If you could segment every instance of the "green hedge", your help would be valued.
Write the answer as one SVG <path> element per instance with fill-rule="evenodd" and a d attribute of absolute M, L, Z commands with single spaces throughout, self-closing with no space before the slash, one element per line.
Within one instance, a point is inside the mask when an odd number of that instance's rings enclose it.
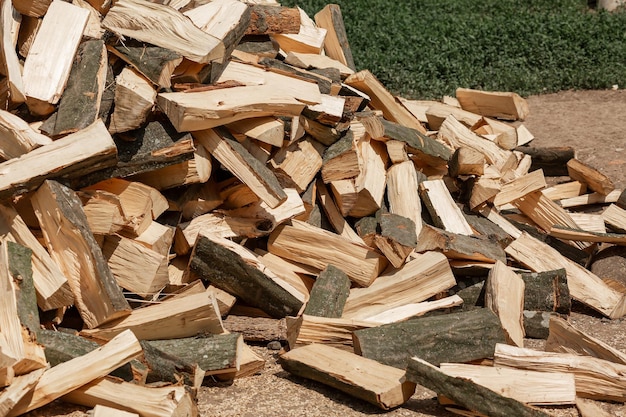
<path fill-rule="evenodd" d="M 622 88 L 626 86 L 626 11 L 610 13 L 591 9 L 585 1 L 571 0 L 482 0 L 353 0 L 339 1 L 357 69 L 369 69 L 393 92 L 409 98 L 439 98 L 443 95 L 453 95 L 457 87 L 517 92 L 526 95 L 570 89 L 605 89 L 617 84 Z M 300 6 L 312 17 L 329 2 L 315 0 L 279 1 L 284 6 Z"/>

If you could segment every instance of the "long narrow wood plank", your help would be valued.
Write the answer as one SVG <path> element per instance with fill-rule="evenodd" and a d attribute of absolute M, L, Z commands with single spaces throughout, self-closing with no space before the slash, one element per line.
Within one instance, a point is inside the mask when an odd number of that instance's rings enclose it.
<path fill-rule="evenodd" d="M 443 180 L 442 179 L 422 181 L 419 185 L 419 193 L 435 224 L 449 232 L 470 236 L 474 234 L 474 232 L 453 199 Z"/>
<path fill-rule="evenodd" d="M 52 112 L 54 106 L 60 99 L 70 74 L 71 66 L 89 16 L 89 11 L 62 1 L 53 1 L 48 9 L 24 63 L 23 79 L 27 101 L 30 111 L 36 114 L 46 115 Z M 61 26 L 65 30 L 57 30 Z"/>
<path fill-rule="evenodd" d="M 521 277 L 514 272 L 513 270 L 501 261 L 497 261 L 494 266 L 489 272 L 487 280 L 485 284 L 485 306 L 493 311 L 499 317 L 508 339 L 510 343 L 520 347 L 524 346 L 524 325 L 523 321 L 524 297 L 525 284 Z"/>
<path fill-rule="evenodd" d="M 326 55 L 340 62 L 345 65 L 353 71 L 357 71 L 349 44 L 340 6 L 337 4 L 328 4 L 314 16 L 315 21 L 318 26 L 327 30 L 324 42 L 324 48 Z"/>
<path fill-rule="evenodd" d="M 192 23 L 192 21 L 176 10 L 168 6 L 143 0 L 119 0 L 111 7 L 102 23 L 104 27 L 115 33 L 166 48 L 179 53 L 189 60 L 200 63 L 207 63 L 214 60 L 218 60 L 224 57 L 225 48 L 223 42 L 213 36 L 206 33 Z"/>
<path fill-rule="evenodd" d="M 3 1 L 0 7 L 0 73 L 6 77 L 7 87 L 7 95 L 12 107 L 24 102 L 25 96 L 23 80 L 19 61 L 12 35 L 13 11 L 13 2 L 9 1 Z M 4 110 L 4 102 L 2 107 Z"/>
<path fill-rule="evenodd" d="M 116 163 L 116 155 L 117 149 L 103 122 L 99 120 L 87 128 L 43 146 L 21 156 L 0 164 L 0 200 L 5 200 L 14 195 L 34 190 L 46 179 L 59 178 L 75 178 L 97 170 L 111 166 Z"/>
<path fill-rule="evenodd" d="M 45 243 L 53 258 L 62 269 L 67 277 L 74 296 L 75 304 L 86 326 L 92 328 L 112 320 L 129 315 L 130 308 L 115 280 L 89 227 L 80 200 L 72 190 L 55 181 L 47 180 L 32 197 L 33 208 L 43 231 Z"/>

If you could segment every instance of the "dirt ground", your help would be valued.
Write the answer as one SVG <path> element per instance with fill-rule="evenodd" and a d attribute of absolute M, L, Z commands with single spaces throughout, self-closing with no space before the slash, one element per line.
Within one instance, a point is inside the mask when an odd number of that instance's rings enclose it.
<path fill-rule="evenodd" d="M 259 417 L 334 416 L 353 417 L 380 414 L 391 416 L 454 416 L 436 403 L 433 392 L 421 389 L 403 406 L 385 414 L 375 407 L 319 384 L 290 376 L 276 364 L 277 353 L 262 347 L 254 347 L 256 351 L 267 359 L 266 368 L 261 374 L 238 380 L 231 384 L 203 387 L 198 397 L 200 413 L 202 417 Z M 553 94 L 529 97 L 530 115 L 524 124 L 537 137 L 531 144 L 538 147 L 551 146 L 573 146 L 577 151 L 577 157 L 586 163 L 600 170 L 612 179 L 618 188 L 626 188 L 626 90 L 611 91 L 569 91 Z M 626 352 L 626 321 L 622 319 L 611 321 L 580 310 L 572 314 L 571 321 L 574 326 L 621 350 Z M 26 415 L 30 416 L 41 416 L 74 417 L 85 416 L 87 409 L 57 402 Z M 612 416 L 626 416 L 626 405 L 596 402 Z M 574 407 L 544 409 L 557 417 L 579 416 Z M 626 281 L 626 269 L 613 269 L 614 278 Z M 529 340 L 527 346 L 541 349 L 543 343 Z"/>

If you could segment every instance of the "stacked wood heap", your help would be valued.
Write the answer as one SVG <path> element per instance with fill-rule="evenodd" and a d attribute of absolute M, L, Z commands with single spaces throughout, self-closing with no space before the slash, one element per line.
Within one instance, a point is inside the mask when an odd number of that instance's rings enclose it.
<path fill-rule="evenodd" d="M 370 71 L 355 69 L 339 6 L 330 4 L 312 18 L 301 10 L 269 2 L 105 0 L 1 0 L 0 51 L 0 202 L 0 416 L 17 416 L 56 400 L 94 407 L 94 415 L 197 416 L 195 393 L 206 382 L 252 376 L 264 368 L 251 343 L 282 342 L 281 364 L 288 372 L 327 384 L 387 410 L 405 403 L 419 384 L 436 391 L 447 408 L 492 416 L 543 416 L 541 405 L 578 405 L 584 415 L 594 415 L 592 400 L 626 401 L 626 355 L 573 328 L 566 319 L 576 302 L 612 320 L 626 315 L 626 290 L 591 273 L 586 267 L 600 244 L 626 244 L 626 196 L 602 173 L 576 159 L 573 149 L 540 149 L 528 145 L 534 137 L 521 123 L 530 109 L 518 94 L 462 89 L 438 102 L 395 98 Z M 547 338 L 547 351 L 524 349 L 524 338 Z M 592 204 L 603 208 L 598 215 L 582 212 Z"/>

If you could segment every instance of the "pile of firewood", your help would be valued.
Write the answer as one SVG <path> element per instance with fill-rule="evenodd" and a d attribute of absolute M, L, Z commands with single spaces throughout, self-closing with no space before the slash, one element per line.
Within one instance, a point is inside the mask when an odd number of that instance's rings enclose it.
<path fill-rule="evenodd" d="M 287 324 L 280 364 L 289 372 L 325 383 L 389 410 L 408 400 L 418 383 L 436 391 L 446 403 L 488 415 L 547 415 L 533 405 L 578 404 L 581 410 L 595 406 L 580 398 L 626 401 L 626 355 L 574 329 L 566 320 L 573 299 L 613 320 L 626 314 L 626 292 L 614 282 L 604 281 L 586 268 L 598 242 L 626 243 L 626 198 L 603 174 L 577 160 L 572 149 L 540 149 L 526 146 L 534 137 L 520 122 L 528 113 L 527 103 L 516 94 L 461 89 L 441 102 L 396 98 L 367 70 L 356 72 L 338 5 L 328 5 L 312 19 L 301 10 L 263 2 L 215 1 L 75 0 L 7 0 L 1 3 L 0 70 L 0 158 L 0 305 L 0 416 L 17 416 L 58 399 L 95 408 L 94 415 L 196 416 L 195 394 L 208 376 L 225 380 L 253 375 L 265 365 L 247 343 L 263 319 Z M 546 352 L 523 349 L 524 337 L 547 338 Z M 577 213 L 575 208 L 604 203 L 602 214 Z M 545 176 L 569 176 L 572 180 L 548 187 Z"/>

